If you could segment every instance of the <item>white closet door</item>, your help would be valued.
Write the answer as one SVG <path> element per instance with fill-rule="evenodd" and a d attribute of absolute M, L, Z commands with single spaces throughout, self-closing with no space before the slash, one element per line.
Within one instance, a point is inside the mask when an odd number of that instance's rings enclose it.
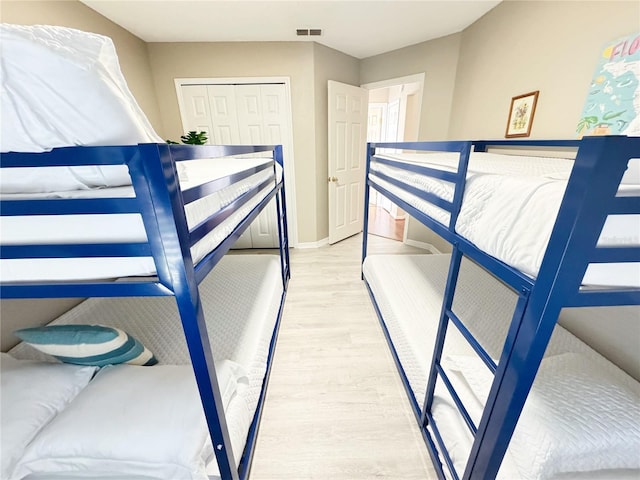
<path fill-rule="evenodd" d="M 238 117 L 234 85 L 207 85 L 208 98 L 211 112 L 212 134 L 209 139 L 209 143 L 220 145 L 230 145 L 244 143 L 240 137 L 238 127 Z"/>
<path fill-rule="evenodd" d="M 235 85 L 239 131 L 241 143 L 254 144 L 282 144 L 282 131 L 286 123 L 284 112 L 285 90 L 283 84 L 274 84 L 270 85 Z M 251 225 L 251 236 L 253 248 L 272 248 L 278 245 L 277 234 L 277 214 L 275 206 L 275 202 L 271 202 Z"/>
<path fill-rule="evenodd" d="M 261 85 L 182 85 L 181 90 L 186 111 L 184 116 L 187 130 L 207 131 L 209 144 L 249 144 L 253 145 L 266 144 L 273 145 L 285 143 L 287 123 L 286 93 L 284 84 L 265 84 Z M 273 248 L 278 246 L 277 229 L 277 215 L 274 200 L 261 213 L 235 244 L 233 248 Z"/>
<path fill-rule="evenodd" d="M 212 132 L 212 125 L 210 109 L 209 98 L 207 90 L 207 86 L 201 85 L 183 85 L 182 90 L 183 102 L 185 110 L 183 117 L 186 123 L 185 127 L 186 131 L 203 131 L 207 132 L 207 137 L 211 140 Z M 174 140 L 179 141 L 179 139 Z"/>

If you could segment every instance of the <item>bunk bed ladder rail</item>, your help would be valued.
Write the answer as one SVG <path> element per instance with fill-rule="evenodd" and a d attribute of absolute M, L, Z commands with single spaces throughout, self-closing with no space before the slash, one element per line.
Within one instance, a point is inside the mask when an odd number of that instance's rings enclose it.
<path fill-rule="evenodd" d="M 637 196 L 625 198 L 615 196 L 630 158 L 637 158 L 640 151 L 640 137 L 607 136 L 583 138 L 565 194 L 538 276 L 517 326 L 514 321 L 509 330 L 494 381 L 490 391 L 465 473 L 464 478 L 492 478 L 496 476 L 559 315 L 561 308 L 575 306 L 640 305 L 640 288 L 580 288 L 589 263 L 640 262 L 640 247 L 596 247 L 608 214 L 640 214 L 640 204 Z"/>
<path fill-rule="evenodd" d="M 637 157 L 640 150 L 640 139 L 620 137 L 584 138 L 565 196 L 576 201 L 563 202 L 536 282 L 522 280 L 519 275 L 502 277 L 511 270 L 479 254 L 475 247 L 460 237 L 454 244 L 422 416 L 423 433 L 439 476 L 445 478 L 440 454 L 453 478 L 460 479 L 431 413 L 436 381 L 440 376 L 475 440 L 462 478 L 495 478 L 536 374 L 561 309 L 569 306 L 640 305 L 640 288 L 579 288 L 589 263 L 640 262 L 640 247 L 597 247 L 598 238 L 608 215 L 625 214 L 640 214 L 638 197 L 616 197 L 616 192 L 629 159 Z M 518 292 L 519 296 L 498 366 L 475 340 L 451 309 L 462 256 L 467 256 L 480 264 Z M 479 426 L 474 425 L 440 363 L 449 320 L 453 323 L 495 376 Z M 485 151 L 487 144 L 550 146 L 572 147 L 575 141 L 533 141 L 499 142 L 474 142 L 477 151 Z M 431 428 L 435 444 L 426 428 Z"/>
<path fill-rule="evenodd" d="M 597 247 L 598 238 L 608 215 L 640 213 L 638 197 L 616 197 L 616 192 L 629 159 L 637 157 L 640 147 L 640 138 L 601 137 L 583 139 L 565 197 L 573 201 L 563 202 L 536 282 L 531 282 L 531 290 L 525 283 L 520 289 L 519 298 L 497 368 L 478 345 L 471 341 L 460 321 L 450 309 L 462 254 L 475 257 L 475 251 L 464 242 L 454 246 L 437 339 L 423 412 L 423 426 L 430 426 L 446 464 L 454 478 L 459 478 L 431 415 L 431 409 L 436 378 L 440 376 L 453 398 L 475 439 L 464 474 L 462 478 L 494 478 L 497 474 L 561 309 L 575 306 L 640 305 L 640 288 L 579 288 L 589 263 L 640 262 L 640 247 Z M 453 322 L 495 375 L 477 431 L 469 418 L 440 365 L 443 345 L 449 319 Z M 444 472 L 437 451 L 432 453 L 439 475 L 444 478 Z"/>
<path fill-rule="evenodd" d="M 440 453 L 452 478 L 459 480 L 460 474 L 456 471 L 453 461 L 443 440 L 436 422 L 431 412 L 434 397 L 436 382 L 440 379 L 446 388 L 470 432 L 475 438 L 479 427 L 475 424 L 441 364 L 442 356 L 449 324 L 451 322 L 480 358 L 491 373 L 495 375 L 497 366 L 491 357 L 465 326 L 463 322 L 453 311 L 453 303 L 461 265 L 464 255 L 457 242 L 453 246 L 439 322 L 428 380 L 424 404 L 420 420 L 424 435 L 428 440 L 427 444 L 434 464 L 441 478 L 446 478 L 439 455 Z M 523 311 L 528 299 L 529 289 L 523 288 L 519 295 L 514 314 L 514 318 L 521 318 Z M 435 439 L 435 443 L 427 429 L 429 428 Z"/>

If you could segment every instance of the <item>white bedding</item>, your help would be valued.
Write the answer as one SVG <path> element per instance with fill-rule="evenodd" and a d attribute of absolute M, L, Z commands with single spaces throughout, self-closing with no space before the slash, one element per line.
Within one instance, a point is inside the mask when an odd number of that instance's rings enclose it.
<path fill-rule="evenodd" d="M 142 217 L 137 214 L 116 214 L 112 215 L 73 215 L 0 217 L 0 245 L 7 245 L 50 243 L 55 244 L 70 243 L 145 242 L 146 238 Z M 155 274 L 155 266 L 152 257 L 135 257 L 131 258 L 56 259 L 30 259 L 0 260 L 0 277 L 3 282 L 36 281 L 79 280 Z M 180 175 L 180 185 L 183 190 L 271 161 L 267 158 L 236 158 L 232 157 L 181 162 Z M 187 223 L 191 229 L 208 216 L 223 208 L 253 187 L 273 176 L 273 169 L 267 168 L 250 177 L 196 201 L 186 206 Z M 192 247 L 192 257 L 196 263 L 222 242 L 239 222 L 273 189 L 271 184 L 253 197 L 250 201 L 223 222 Z M 133 186 L 124 186 L 104 189 L 82 190 L 52 193 L 23 195 L 16 194 L 0 196 L 2 200 L 24 198 L 85 198 L 134 197 Z M 282 168 L 276 164 L 277 181 L 282 178 Z"/>
<path fill-rule="evenodd" d="M 532 277 L 537 276 L 573 164 L 573 160 L 505 155 L 478 152 L 471 154 L 462 206 L 455 226 L 456 232 L 486 252 Z M 453 199 L 453 184 L 385 165 L 378 165 L 372 161 L 370 176 L 380 185 L 444 225 L 448 225 L 450 220 L 447 212 L 377 177 L 376 172 L 384 173 L 421 190 L 429 192 L 449 201 Z M 590 265 L 583 280 L 584 285 L 640 286 L 640 263 Z M 640 215 L 609 216 L 598 243 L 602 246 L 621 245 L 640 245 Z M 389 157 L 406 162 L 452 171 L 456 170 L 458 154 L 402 154 Z M 619 195 L 640 195 L 640 185 L 631 183 L 636 178 L 630 168 L 619 190 Z"/>
<path fill-rule="evenodd" d="M 22 25 L 0 24 L 0 41 L 2 48 L 0 75 L 0 110 L 3 121 L 0 127 L 0 152 L 42 152 L 58 147 L 81 145 L 134 145 L 140 143 L 157 143 L 163 141 L 156 133 L 129 89 L 120 68 L 114 45 L 111 39 L 105 36 L 63 27 L 43 25 L 26 26 Z M 52 181 L 49 170 L 40 169 L 41 174 L 35 173 L 29 180 Z M 127 173 L 121 167 L 105 169 L 116 174 L 112 179 L 107 175 L 109 186 L 113 186 L 112 180 L 120 178 L 117 171 Z M 60 185 L 72 181 L 73 177 L 67 176 Z M 81 167 L 77 170 L 87 172 L 87 168 Z M 94 172 L 104 171 L 95 167 Z M 5 186 L 3 177 L 0 185 Z"/>
<path fill-rule="evenodd" d="M 266 368 L 268 349 L 279 308 L 283 289 L 281 277 L 279 257 L 271 255 L 227 255 L 217 265 L 214 274 L 209 275 L 200 285 L 200 296 L 203 306 L 210 341 L 215 360 L 229 359 L 241 365 L 248 374 L 248 385 L 240 385 L 236 396 L 232 398 L 226 413 L 235 458 L 240 459 L 259 397 Z M 113 300 L 101 298 L 89 299 L 57 319 L 51 324 L 75 324 L 88 322 L 113 326 L 124 329 L 137 338 L 155 354 L 161 364 L 190 364 L 189 355 L 174 299 L 169 297 L 150 298 L 136 297 Z M 47 360 L 47 356 L 24 344 L 19 344 L 9 352 L 13 357 Z M 217 479 L 217 465 L 214 458 L 206 472 Z"/>
<path fill-rule="evenodd" d="M 395 256 L 369 255 L 364 262 L 364 275 L 372 290 L 395 348 L 418 404 L 422 406 L 438 323 L 442 298 L 450 257 L 446 255 Z M 452 308 L 495 361 L 499 358 L 516 300 L 516 295 L 470 261 L 464 260 Z M 432 411 L 461 475 L 471 446 L 472 438 L 446 391 L 439 382 Z M 594 364 L 605 375 L 632 393 L 636 398 L 640 398 L 640 384 L 561 327 L 557 325 L 545 355 L 545 359 L 569 353 L 578 354 Z M 499 478 L 506 479 L 544 478 L 532 476 L 532 464 L 537 461 L 531 439 L 517 429 L 516 434 L 501 468 Z M 453 359 L 457 357 L 476 359 L 475 354 L 454 326 L 449 326 L 442 364 L 448 372 Z M 477 426 L 481 412 L 481 406 L 469 390 L 468 386 L 455 375 L 449 374 Z M 640 441 L 640 416 L 630 425 L 635 434 L 624 440 L 637 446 Z M 609 478 L 637 478 L 640 471 L 636 469 L 629 473 L 615 471 Z M 604 451 L 608 459 L 625 461 L 620 451 Z M 628 307 L 621 314 L 638 315 Z M 601 420 L 606 429 L 606 411 Z M 608 429 L 621 429 L 620 424 Z M 610 474 L 603 471 L 603 478 Z"/>

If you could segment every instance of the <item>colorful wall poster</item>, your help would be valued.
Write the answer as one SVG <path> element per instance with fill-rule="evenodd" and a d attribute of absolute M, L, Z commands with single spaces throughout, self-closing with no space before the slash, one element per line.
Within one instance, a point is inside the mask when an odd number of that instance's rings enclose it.
<path fill-rule="evenodd" d="M 640 33 L 636 33 L 608 43 L 602 52 L 592 80 L 583 111 L 577 125 L 577 133 L 579 137 L 587 135 L 619 135 L 640 136 Z"/>

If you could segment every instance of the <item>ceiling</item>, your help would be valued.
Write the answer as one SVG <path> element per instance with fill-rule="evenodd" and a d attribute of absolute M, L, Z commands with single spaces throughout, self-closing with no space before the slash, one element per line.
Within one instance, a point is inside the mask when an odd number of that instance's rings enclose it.
<path fill-rule="evenodd" d="M 314 41 L 358 58 L 364 58 L 458 32 L 463 30 L 498 4 L 501 0 L 421 0 L 405 1 L 383 0 L 352 0 L 348 1 L 330 0 L 269 1 L 231 0 L 138 0 L 132 1 L 110 0 L 80 0 L 85 4 L 147 42 L 210 42 L 233 41 Z M 322 36 L 296 37 L 297 28 L 322 28 Z"/>

